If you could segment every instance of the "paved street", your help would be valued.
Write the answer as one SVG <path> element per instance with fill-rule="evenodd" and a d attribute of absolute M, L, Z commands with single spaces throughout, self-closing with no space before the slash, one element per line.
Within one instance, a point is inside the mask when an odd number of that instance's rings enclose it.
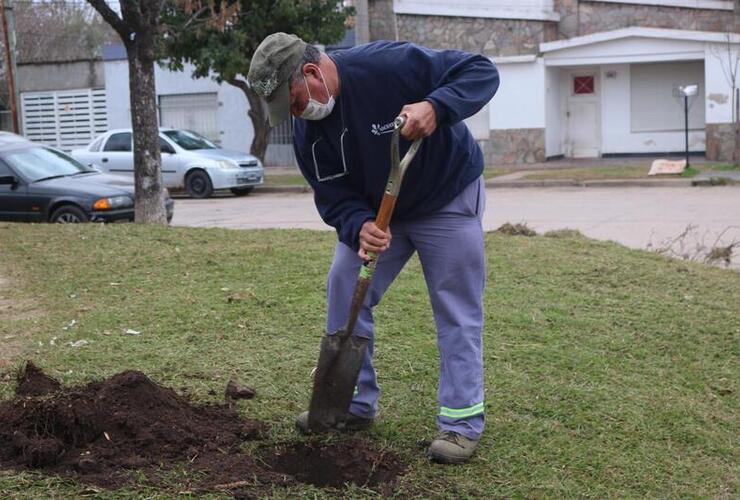
<path fill-rule="evenodd" d="M 488 203 L 484 220 L 484 228 L 491 231 L 506 222 L 524 222 L 539 232 L 562 228 L 576 228 L 589 237 L 606 240 L 613 240 L 634 248 L 645 248 L 651 241 L 655 244 L 678 235 L 690 224 L 696 225 L 693 241 L 702 240 L 708 244 L 714 242 L 719 233 L 728 228 L 722 240 L 726 244 L 734 240 L 740 241 L 740 187 L 652 188 L 565 188 L 487 189 Z M 278 193 L 271 194 L 258 192 L 242 198 L 225 197 L 206 200 L 177 199 L 173 224 L 187 226 L 236 228 L 234 229 L 277 228 L 330 229 L 320 219 L 313 205 L 312 194 Z M 740 260 L 736 254 L 736 265 Z"/>

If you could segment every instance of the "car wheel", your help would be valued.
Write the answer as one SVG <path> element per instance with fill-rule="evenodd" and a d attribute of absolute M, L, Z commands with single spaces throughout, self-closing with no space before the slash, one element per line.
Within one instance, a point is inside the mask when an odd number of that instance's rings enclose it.
<path fill-rule="evenodd" d="M 208 174 L 201 170 L 196 170 L 189 174 L 186 179 L 186 189 L 190 197 L 201 199 L 210 197 L 213 192 L 213 188 L 211 180 Z"/>
<path fill-rule="evenodd" d="M 231 192 L 236 196 L 243 196 L 247 195 L 253 191 L 255 187 L 251 186 L 250 186 L 248 187 L 231 188 Z"/>
<path fill-rule="evenodd" d="M 53 223 L 67 224 L 72 223 L 84 223 L 89 221 L 88 215 L 79 208 L 71 205 L 65 205 L 55 210 L 52 214 L 49 221 Z"/>

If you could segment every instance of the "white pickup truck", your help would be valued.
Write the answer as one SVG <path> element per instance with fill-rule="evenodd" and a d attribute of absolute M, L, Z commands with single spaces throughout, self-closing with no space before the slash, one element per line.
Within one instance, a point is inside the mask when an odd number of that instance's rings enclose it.
<path fill-rule="evenodd" d="M 245 195 L 264 182 L 264 170 L 260 161 L 254 156 L 247 153 L 222 149 L 207 139 L 194 132 L 180 129 L 160 128 L 159 136 L 162 160 L 162 174 L 165 187 L 172 189 L 185 189 L 190 196 L 196 198 L 208 198 L 216 189 L 228 189 L 237 196 Z M 119 129 L 110 131 L 95 139 L 87 148 L 74 150 L 71 154 L 74 158 L 84 164 L 95 167 L 107 173 L 129 177 L 133 180 L 134 167 L 131 129 Z"/>

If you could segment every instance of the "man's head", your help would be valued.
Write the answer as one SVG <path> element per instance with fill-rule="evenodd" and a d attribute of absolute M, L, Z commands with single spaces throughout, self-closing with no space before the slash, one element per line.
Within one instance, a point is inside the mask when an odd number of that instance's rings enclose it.
<path fill-rule="evenodd" d="M 308 105 L 309 97 L 323 104 L 329 101 L 331 96 L 324 74 L 328 73 L 333 77 L 333 65 L 326 62 L 328 58 L 322 55 L 317 48 L 304 42 L 298 36 L 282 33 L 275 33 L 264 39 L 253 56 L 248 75 L 248 81 L 252 89 L 266 101 L 270 125 L 275 126 L 287 119 L 290 114 L 301 116 Z"/>

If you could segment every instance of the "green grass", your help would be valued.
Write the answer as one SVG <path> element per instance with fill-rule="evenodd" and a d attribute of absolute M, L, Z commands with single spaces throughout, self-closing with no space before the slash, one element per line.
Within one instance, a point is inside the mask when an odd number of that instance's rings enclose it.
<path fill-rule="evenodd" d="M 378 424 L 369 436 L 403 456 L 411 465 L 397 492 L 422 491 L 436 497 L 593 498 L 737 497 L 740 493 L 738 445 L 738 340 L 740 336 L 740 273 L 674 260 L 565 232 L 556 237 L 515 237 L 487 234 L 488 278 L 485 338 L 487 429 L 475 460 L 461 467 L 430 466 L 415 442 L 433 436 L 438 365 L 434 327 L 420 265 L 414 258 L 378 307 L 376 365 L 383 390 Z M 114 225 L 102 226 L 0 225 L 0 273 L 15 284 L 10 297 L 38 308 L 34 318 L 0 321 L 0 353 L 4 342 L 20 342 L 20 359 L 31 358 L 66 384 L 77 384 L 135 367 L 171 388 L 188 388 L 199 402 L 216 402 L 231 375 L 256 388 L 259 396 L 238 406 L 245 415 L 271 423 L 271 440 L 293 439 L 292 417 L 306 406 L 324 320 L 324 283 L 334 244 L 332 233 L 303 231 L 243 231 Z M 86 487 L 71 480 L 1 472 L 0 491 L 19 497 L 69 498 L 84 494 Z M 172 493 L 140 487 L 99 497 L 168 497 Z M 322 495 L 318 489 L 309 487 L 274 491 L 283 497 Z M 13 383 L 0 375 L 0 399 L 12 397 Z M 67 342 L 87 339 L 90 345 L 74 350 Z M 138 337 L 122 334 L 128 327 L 142 332 Z"/>
<path fill-rule="evenodd" d="M 622 165 L 598 167 L 585 167 L 561 169 L 544 172 L 535 172 L 525 175 L 522 179 L 529 180 L 558 180 L 565 179 L 581 181 L 592 180 L 625 179 L 648 178 L 648 173 L 650 169 L 650 165 L 646 164 L 644 165 Z M 651 178 L 665 178 L 678 177 L 691 178 L 703 172 L 711 170 L 718 171 L 725 171 L 736 170 L 730 165 L 723 165 L 702 164 L 691 166 L 682 173 L 674 176 L 668 175 L 654 176 Z"/>
<path fill-rule="evenodd" d="M 272 187 L 277 186 L 308 186 L 308 184 L 304 178 L 300 173 L 280 174 L 266 172 L 264 186 L 268 186 Z"/>

